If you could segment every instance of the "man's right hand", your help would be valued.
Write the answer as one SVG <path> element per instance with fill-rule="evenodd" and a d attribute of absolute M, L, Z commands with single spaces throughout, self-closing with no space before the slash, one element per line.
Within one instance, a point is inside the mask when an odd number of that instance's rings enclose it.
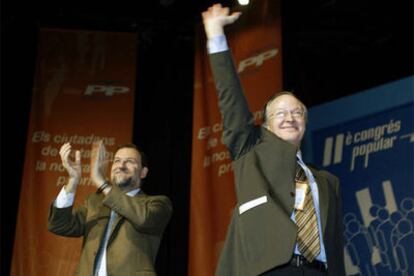
<path fill-rule="evenodd" d="M 66 192 L 74 192 L 75 189 L 80 180 L 82 172 L 81 165 L 81 156 L 80 151 L 77 150 L 75 153 L 75 161 L 70 160 L 69 156 L 72 148 L 70 144 L 71 143 L 65 143 L 60 149 L 60 155 L 62 162 L 62 164 L 67 171 L 69 175 L 69 179 L 68 183 L 65 187 Z"/>
<path fill-rule="evenodd" d="M 226 25 L 231 24 L 237 20 L 241 14 L 240 12 L 233 12 L 231 15 L 228 7 L 222 7 L 221 4 L 215 4 L 206 11 L 202 13 L 203 22 L 205 31 L 208 39 L 212 38 L 219 35 L 224 35 L 224 31 L 223 27 Z"/>

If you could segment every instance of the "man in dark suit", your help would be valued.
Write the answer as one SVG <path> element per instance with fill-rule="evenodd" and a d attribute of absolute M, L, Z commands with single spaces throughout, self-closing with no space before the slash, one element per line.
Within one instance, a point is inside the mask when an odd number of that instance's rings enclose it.
<path fill-rule="evenodd" d="M 69 237 L 83 237 L 83 245 L 80 260 L 76 274 L 85 276 L 128 275 L 156 275 L 154 268 L 155 260 L 164 229 L 169 221 L 172 213 L 172 206 L 170 200 L 164 196 L 147 196 L 141 189 L 142 180 L 146 177 L 148 170 L 145 155 L 132 144 L 126 144 L 119 147 L 115 153 L 111 171 L 111 181 L 105 180 L 104 176 L 106 159 L 104 146 L 101 141 L 95 149 L 94 160 L 91 170 L 91 177 L 97 188 L 97 192 L 87 197 L 83 205 L 73 208 L 73 203 L 77 186 L 80 182 L 81 170 L 80 152 L 76 150 L 75 161 L 70 160 L 71 145 L 67 143 L 61 147 L 60 154 L 63 164 L 69 175 L 68 183 L 63 187 L 56 200 L 52 203 L 48 221 L 48 227 L 50 231 L 56 234 Z"/>
<path fill-rule="evenodd" d="M 263 126 L 257 126 L 247 104 L 224 34 L 224 26 L 237 20 L 241 13 L 230 14 L 228 9 L 217 3 L 202 14 L 204 26 L 208 40 L 208 48 L 212 70 L 218 93 L 219 103 L 224 125 L 223 138 L 231 154 L 235 176 L 237 197 L 238 201 L 229 227 L 225 244 L 221 254 L 216 274 L 225 276 L 254 275 L 344 275 L 341 205 L 338 179 L 328 172 L 309 168 L 302 160 L 300 147 L 305 131 L 307 112 L 305 105 L 290 92 L 284 92 L 277 94 L 265 105 Z"/>

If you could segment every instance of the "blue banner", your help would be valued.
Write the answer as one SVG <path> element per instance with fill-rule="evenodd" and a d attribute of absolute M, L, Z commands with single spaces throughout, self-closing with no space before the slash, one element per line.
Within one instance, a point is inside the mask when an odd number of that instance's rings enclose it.
<path fill-rule="evenodd" d="M 348 275 L 414 275 L 414 103 L 413 78 L 408 78 L 403 90 L 394 90 L 401 87 L 401 83 L 377 90 L 373 89 L 353 98 L 359 101 L 364 98 L 363 102 L 352 104 L 352 97 L 309 110 L 310 117 L 309 126 L 313 123 L 317 126 L 308 130 L 308 145 L 312 145 L 312 162 L 318 166 L 331 172 L 340 178 L 342 191 L 345 255 L 346 270 Z M 348 107 L 345 112 L 358 113 L 358 116 L 337 115 L 325 116 L 324 122 L 316 122 L 317 115 L 312 119 L 312 112 L 319 114 L 331 111 L 333 106 L 343 105 L 345 100 Z M 406 98 L 393 106 L 386 99 L 399 93 Z M 366 114 L 354 108 L 365 106 L 371 111 Z M 376 110 L 370 109 L 369 105 L 377 105 Z"/>

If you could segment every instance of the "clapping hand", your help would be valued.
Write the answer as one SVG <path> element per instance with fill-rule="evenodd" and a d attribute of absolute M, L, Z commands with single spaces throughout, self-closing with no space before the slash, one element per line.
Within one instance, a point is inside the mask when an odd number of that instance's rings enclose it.
<path fill-rule="evenodd" d="M 79 150 L 78 149 L 75 153 L 75 161 L 70 160 L 70 155 L 72 148 L 71 144 L 69 143 L 64 143 L 60 149 L 59 153 L 64 167 L 68 173 L 69 175 L 69 179 L 68 184 L 66 187 L 66 191 L 70 192 L 74 192 L 79 181 L 81 177 L 82 172 L 81 161 L 81 154 Z"/>
<path fill-rule="evenodd" d="M 102 141 L 98 141 L 98 142 L 93 143 L 92 147 L 91 164 L 91 178 L 96 187 L 99 188 L 105 181 L 105 173 L 107 169 L 108 161 L 106 158 L 106 150 L 104 145 Z"/>

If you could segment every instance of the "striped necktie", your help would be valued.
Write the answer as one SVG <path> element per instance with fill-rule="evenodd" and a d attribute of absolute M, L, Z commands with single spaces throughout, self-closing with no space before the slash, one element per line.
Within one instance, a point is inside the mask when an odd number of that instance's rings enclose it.
<path fill-rule="evenodd" d="M 302 167 L 297 163 L 296 170 L 296 176 L 295 178 L 296 184 L 306 184 L 307 186 L 304 205 L 303 210 L 299 210 L 295 209 L 295 217 L 296 223 L 298 227 L 298 231 L 297 242 L 299 250 L 304 257 L 310 262 L 311 262 L 319 255 L 320 251 L 320 243 L 316 213 L 312 196 L 307 178 L 305 173 Z"/>

